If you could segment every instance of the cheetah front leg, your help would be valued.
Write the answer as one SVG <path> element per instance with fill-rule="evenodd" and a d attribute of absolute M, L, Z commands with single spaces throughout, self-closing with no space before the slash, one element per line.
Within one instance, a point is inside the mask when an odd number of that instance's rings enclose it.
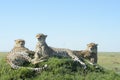
<path fill-rule="evenodd" d="M 41 56 L 37 53 L 35 53 L 35 57 L 36 58 L 32 59 L 32 64 L 37 64 L 41 62 L 45 61 L 49 58 L 46 56 Z"/>
<path fill-rule="evenodd" d="M 83 62 L 75 55 L 73 53 L 71 50 L 67 50 L 69 56 L 75 61 L 79 62 L 83 67 L 85 70 L 87 68 L 85 63 Z"/>
<path fill-rule="evenodd" d="M 76 57 L 74 58 L 73 59 L 73 60 L 79 62 L 83 67 L 85 70 L 87 68 L 85 63 L 80 60 L 80 59 Z"/>

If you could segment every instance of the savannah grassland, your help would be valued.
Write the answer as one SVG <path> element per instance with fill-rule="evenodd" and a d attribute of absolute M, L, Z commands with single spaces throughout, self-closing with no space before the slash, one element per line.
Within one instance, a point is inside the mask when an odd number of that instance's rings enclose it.
<path fill-rule="evenodd" d="M 49 65 L 49 66 L 48 70 L 42 72 L 42 74 L 38 73 L 31 72 L 23 69 L 24 70 L 14 70 L 10 69 L 10 67 L 8 65 L 6 66 L 4 58 L 5 57 L 7 53 L 3 52 L 1 52 L 0 55 L 0 80 L 120 80 L 120 52 L 99 52 L 98 55 L 98 63 L 104 70 L 100 69 L 102 70 L 97 70 L 92 68 L 88 66 L 89 68 L 86 72 L 81 69 L 79 68 L 81 67 L 74 67 L 79 65 L 75 65 L 75 63 L 73 63 L 70 59 L 70 61 L 66 59 L 59 59 L 53 58 L 48 60 L 48 62 L 44 63 Z"/>

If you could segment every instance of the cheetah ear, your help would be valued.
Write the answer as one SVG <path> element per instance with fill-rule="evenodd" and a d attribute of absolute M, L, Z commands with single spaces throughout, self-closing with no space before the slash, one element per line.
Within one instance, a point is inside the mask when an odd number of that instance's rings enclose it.
<path fill-rule="evenodd" d="M 36 37 L 37 39 L 39 36 L 39 34 L 37 34 Z"/>
<path fill-rule="evenodd" d="M 86 45 L 89 46 L 89 44 Z"/>
<path fill-rule="evenodd" d="M 15 43 L 17 40 L 14 40 Z"/>
<path fill-rule="evenodd" d="M 98 46 L 98 44 L 95 45 Z"/>
<path fill-rule="evenodd" d="M 46 37 L 47 37 L 47 35 L 43 35 Z"/>

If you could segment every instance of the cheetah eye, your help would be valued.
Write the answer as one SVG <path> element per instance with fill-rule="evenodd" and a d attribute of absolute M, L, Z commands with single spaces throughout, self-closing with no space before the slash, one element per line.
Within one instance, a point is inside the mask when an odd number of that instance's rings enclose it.
<path fill-rule="evenodd" d="M 42 36 L 40 36 L 39 39 L 42 39 Z"/>

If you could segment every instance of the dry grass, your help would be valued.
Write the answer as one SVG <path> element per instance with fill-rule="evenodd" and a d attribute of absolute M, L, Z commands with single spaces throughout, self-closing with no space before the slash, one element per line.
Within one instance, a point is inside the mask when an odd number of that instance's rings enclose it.
<path fill-rule="evenodd" d="M 107 69 L 117 71 L 115 72 L 120 73 L 120 52 L 99 52 L 101 53 L 97 53 L 99 54 L 98 57 L 98 64 L 99 64 Z"/>

